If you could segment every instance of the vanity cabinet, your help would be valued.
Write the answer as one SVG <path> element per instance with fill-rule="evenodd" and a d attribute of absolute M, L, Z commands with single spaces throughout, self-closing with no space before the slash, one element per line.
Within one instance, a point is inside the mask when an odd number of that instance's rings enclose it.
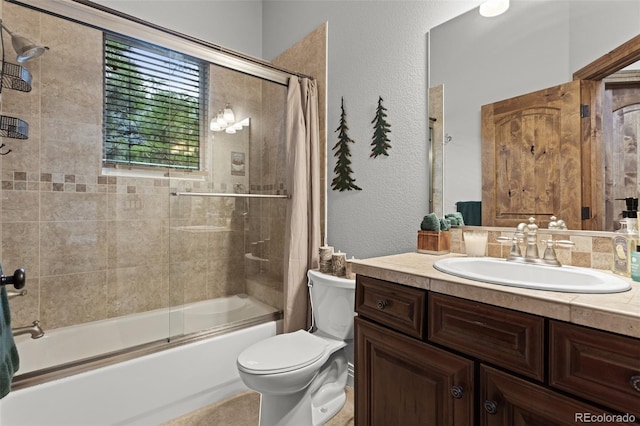
<path fill-rule="evenodd" d="M 612 413 L 630 413 L 640 420 L 640 340 L 549 319 L 539 316 L 411 287 L 358 274 L 356 288 L 355 351 L 355 425 L 425 425 L 432 426 L 459 425 L 574 425 L 586 417 Z"/>
<path fill-rule="evenodd" d="M 357 339 L 356 371 L 355 384 L 357 390 L 356 417 L 358 425 L 388 426 L 393 425 L 408 425 L 469 426 L 473 425 L 473 383 L 474 365 L 473 361 L 450 353 L 421 341 L 372 323 L 357 317 L 356 321 Z"/>

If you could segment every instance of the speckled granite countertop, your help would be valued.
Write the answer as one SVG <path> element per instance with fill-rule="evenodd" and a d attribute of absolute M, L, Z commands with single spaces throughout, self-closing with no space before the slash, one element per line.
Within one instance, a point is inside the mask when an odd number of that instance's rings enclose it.
<path fill-rule="evenodd" d="M 439 271 L 433 268 L 433 263 L 440 258 L 462 255 L 453 254 L 438 256 L 419 253 L 406 253 L 401 254 L 353 261 L 352 268 L 354 273 L 467 299 L 538 315 L 640 338 L 640 282 L 630 281 L 632 288 L 628 292 L 608 294 L 581 294 L 534 290 L 490 284 L 456 277 Z"/>

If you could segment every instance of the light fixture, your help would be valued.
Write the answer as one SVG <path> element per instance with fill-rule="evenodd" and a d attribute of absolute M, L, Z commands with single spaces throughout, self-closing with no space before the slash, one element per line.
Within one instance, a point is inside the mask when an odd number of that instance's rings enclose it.
<path fill-rule="evenodd" d="M 226 106 L 210 119 L 209 129 L 215 132 L 224 131 L 229 134 L 233 134 L 250 125 L 250 119 L 246 118 L 242 120 L 236 121 L 234 113 L 229 104 L 226 104 Z"/>
<path fill-rule="evenodd" d="M 220 126 L 221 128 L 225 128 L 227 125 L 228 124 L 224 118 L 224 116 L 222 111 L 223 110 L 219 111 L 216 117 L 216 121 L 219 127 Z"/>
<path fill-rule="evenodd" d="M 507 11 L 509 7 L 509 0 L 488 0 L 480 5 L 479 10 L 480 15 L 487 17 L 494 17 L 499 15 Z"/>
<path fill-rule="evenodd" d="M 13 48 L 17 55 L 17 61 L 20 63 L 26 62 L 42 55 L 49 48 L 45 46 L 35 44 L 34 42 L 23 36 L 17 35 L 8 29 L 0 19 L 0 26 L 10 35 Z"/>
<path fill-rule="evenodd" d="M 223 111 L 223 117 L 225 121 L 229 124 L 231 124 L 235 122 L 235 116 L 233 111 L 228 103 L 227 103 Z"/>

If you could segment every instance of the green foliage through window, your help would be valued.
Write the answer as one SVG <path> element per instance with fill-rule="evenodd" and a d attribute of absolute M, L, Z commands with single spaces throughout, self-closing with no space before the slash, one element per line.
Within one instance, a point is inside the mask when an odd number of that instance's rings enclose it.
<path fill-rule="evenodd" d="M 203 62 L 174 51 L 105 33 L 104 40 L 105 65 L 104 70 L 104 165 L 118 165 L 156 167 L 189 170 L 198 170 L 200 162 L 201 117 L 204 111 L 204 90 L 206 79 L 206 67 Z"/>

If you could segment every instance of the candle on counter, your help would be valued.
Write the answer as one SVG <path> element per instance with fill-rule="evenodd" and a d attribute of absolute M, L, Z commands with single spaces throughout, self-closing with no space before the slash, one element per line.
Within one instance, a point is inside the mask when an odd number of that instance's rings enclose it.
<path fill-rule="evenodd" d="M 488 233 L 485 231 L 466 231 L 462 233 L 465 246 L 465 249 L 467 256 L 471 256 L 480 257 L 485 256 L 487 247 L 488 237 Z"/>
<path fill-rule="evenodd" d="M 346 278 L 351 279 L 355 279 L 355 275 L 352 271 L 352 263 L 354 259 L 353 255 L 352 258 L 348 260 L 346 260 L 345 269 L 345 274 Z"/>
<path fill-rule="evenodd" d="M 332 274 L 341 277 L 345 276 L 346 270 L 345 272 L 346 262 L 346 253 L 341 253 L 339 250 L 338 253 L 334 253 L 332 256 Z"/>
<path fill-rule="evenodd" d="M 321 273 L 332 274 L 332 257 L 334 249 L 332 246 L 323 246 L 319 248 L 319 270 Z"/>

